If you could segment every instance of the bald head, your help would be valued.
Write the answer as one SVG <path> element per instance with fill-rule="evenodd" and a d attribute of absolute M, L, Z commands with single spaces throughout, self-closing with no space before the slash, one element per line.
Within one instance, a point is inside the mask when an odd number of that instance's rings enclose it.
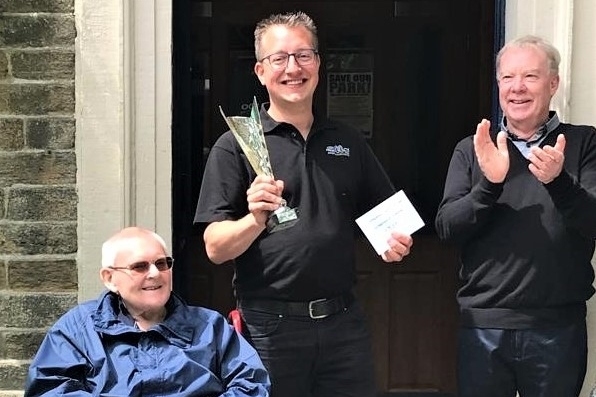
<path fill-rule="evenodd" d="M 105 268 L 115 265 L 116 258 L 119 252 L 126 249 L 130 240 L 146 239 L 147 241 L 158 242 L 162 247 L 165 253 L 167 254 L 167 246 L 163 238 L 154 232 L 150 230 L 135 226 L 122 229 L 113 235 L 102 244 L 102 267 Z"/>

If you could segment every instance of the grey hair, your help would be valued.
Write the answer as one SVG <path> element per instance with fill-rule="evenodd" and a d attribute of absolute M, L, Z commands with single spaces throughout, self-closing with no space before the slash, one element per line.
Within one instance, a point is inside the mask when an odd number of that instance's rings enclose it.
<path fill-rule="evenodd" d="M 102 253 L 101 261 L 102 267 L 105 268 L 116 265 L 116 258 L 119 252 L 127 247 L 127 240 L 134 238 L 145 237 L 152 238 L 160 244 L 166 253 L 168 252 L 166 243 L 164 239 L 156 233 L 152 231 L 138 227 L 127 227 L 116 233 L 102 244 L 101 255 Z"/>
<path fill-rule="evenodd" d="M 561 59 L 559 51 L 548 41 L 538 36 L 532 35 L 526 35 L 512 40 L 505 44 L 500 50 L 497 55 L 495 64 L 496 66 L 497 80 L 499 77 L 499 72 L 501 59 L 503 55 L 508 49 L 517 48 L 534 47 L 544 52 L 547 58 L 549 69 L 552 75 L 558 75 L 559 71 L 559 64 Z"/>
<path fill-rule="evenodd" d="M 278 25 L 282 25 L 291 28 L 300 27 L 304 27 L 311 33 L 313 48 L 318 52 L 318 45 L 317 28 L 312 18 L 302 11 L 298 11 L 294 12 L 273 14 L 257 23 L 254 33 L 255 43 L 255 56 L 257 60 L 262 60 L 261 47 L 261 41 L 264 34 L 271 26 Z"/>

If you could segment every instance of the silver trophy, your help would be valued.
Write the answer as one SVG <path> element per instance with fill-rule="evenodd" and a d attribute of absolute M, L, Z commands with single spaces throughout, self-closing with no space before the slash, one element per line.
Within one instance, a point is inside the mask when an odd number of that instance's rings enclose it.
<path fill-rule="evenodd" d="M 260 117 L 257 101 L 254 96 L 251 110 L 250 117 L 236 116 L 226 116 L 220 106 L 219 108 L 222 115 L 257 175 L 267 175 L 273 177 L 273 174 Z M 288 207 L 286 201 L 282 199 L 281 206 L 270 215 L 267 221 L 267 229 L 270 233 L 282 230 L 292 226 L 298 221 L 298 209 L 293 209 Z"/>

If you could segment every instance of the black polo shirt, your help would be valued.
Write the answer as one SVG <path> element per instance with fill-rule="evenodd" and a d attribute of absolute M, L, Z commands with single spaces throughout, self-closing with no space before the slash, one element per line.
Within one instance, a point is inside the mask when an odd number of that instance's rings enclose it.
<path fill-rule="evenodd" d="M 299 221 L 293 227 L 273 233 L 263 232 L 245 252 L 235 259 L 234 289 L 238 298 L 263 298 L 296 301 L 302 301 L 333 297 L 351 290 L 355 282 L 355 260 L 354 243 L 358 230 L 353 220 L 395 192 L 389 179 L 361 133 L 343 124 L 316 116 L 306 142 L 294 125 L 273 121 L 263 105 L 260 113 L 275 179 L 284 180 L 283 197 L 290 207 L 299 209 Z M 208 157 L 194 221 L 196 224 L 239 219 L 248 213 L 246 192 L 256 175 L 231 131 L 227 131 L 217 140 Z"/>

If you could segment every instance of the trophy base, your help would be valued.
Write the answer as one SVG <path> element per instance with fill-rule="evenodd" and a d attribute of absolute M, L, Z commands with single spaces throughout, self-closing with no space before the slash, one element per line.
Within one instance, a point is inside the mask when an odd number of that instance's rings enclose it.
<path fill-rule="evenodd" d="M 298 213 L 297 209 L 292 209 L 286 206 L 282 206 L 275 211 L 269 216 L 266 226 L 269 233 L 280 231 L 286 229 L 295 225 L 298 220 Z"/>

